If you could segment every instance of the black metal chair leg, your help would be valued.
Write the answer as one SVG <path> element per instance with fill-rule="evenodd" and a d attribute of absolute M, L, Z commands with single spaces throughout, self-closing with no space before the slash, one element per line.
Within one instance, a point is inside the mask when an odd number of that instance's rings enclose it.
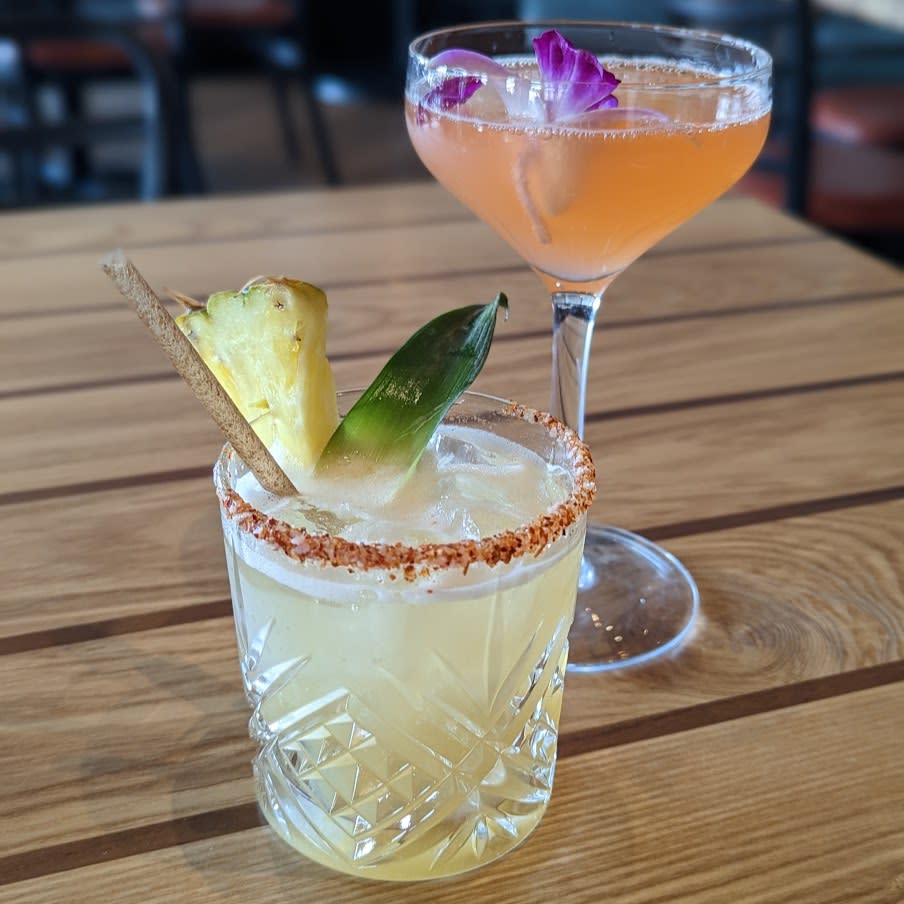
<path fill-rule="evenodd" d="M 301 161 L 301 152 L 299 140 L 292 120 L 288 94 L 288 80 L 283 72 L 271 68 L 270 81 L 279 122 L 288 159 L 295 165 Z"/>
<path fill-rule="evenodd" d="M 180 193 L 192 195 L 205 194 L 206 184 L 196 147 L 190 109 L 189 85 L 184 81 L 180 81 L 175 98 L 176 110 L 174 126 L 175 132 L 172 143 L 174 158 L 173 163 Z"/>
<path fill-rule="evenodd" d="M 308 109 L 308 118 L 311 125 L 312 135 L 326 183 L 334 186 L 340 184 L 341 178 L 325 118 L 320 104 L 307 77 L 301 77 L 300 82 L 301 91 Z"/>

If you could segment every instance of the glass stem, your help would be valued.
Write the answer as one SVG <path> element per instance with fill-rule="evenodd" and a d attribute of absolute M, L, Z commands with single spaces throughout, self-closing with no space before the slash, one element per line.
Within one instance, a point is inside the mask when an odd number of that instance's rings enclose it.
<path fill-rule="evenodd" d="M 552 374 L 551 412 L 583 437 L 587 378 L 593 329 L 597 313 L 602 301 L 602 294 L 571 292 L 554 292 L 551 296 L 553 316 Z"/>

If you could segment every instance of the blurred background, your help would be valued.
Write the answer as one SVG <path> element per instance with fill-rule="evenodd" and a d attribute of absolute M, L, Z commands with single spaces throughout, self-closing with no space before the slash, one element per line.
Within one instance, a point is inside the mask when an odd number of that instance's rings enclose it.
<path fill-rule="evenodd" d="M 904 261 L 904 0 L 445 0 L 374 0 L 368 3 L 273 0 L 0 0 L 0 211 L 51 205 L 362 184 L 429 177 L 407 142 L 401 104 L 407 44 L 419 32 L 444 25 L 496 18 L 582 18 L 654 21 L 734 33 L 763 44 L 775 57 L 775 116 L 767 149 L 740 189 L 899 262 Z"/>

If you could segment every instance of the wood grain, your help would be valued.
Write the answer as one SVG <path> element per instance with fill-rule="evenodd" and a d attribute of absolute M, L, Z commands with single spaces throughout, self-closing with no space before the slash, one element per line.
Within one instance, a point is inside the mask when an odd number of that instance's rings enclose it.
<path fill-rule="evenodd" d="M 124 243 L 140 243 L 143 247 L 208 243 L 266 235 L 295 235 L 423 221 L 427 223 L 471 217 L 455 199 L 438 187 L 415 183 L 347 190 L 282 192 L 260 197 L 253 204 L 245 197 L 209 197 L 200 202 L 193 199 L 173 199 L 150 205 L 87 206 L 54 211 L 52 218 L 41 211 L 17 213 L 14 228 L 9 220 L 0 232 L 0 255 L 14 259 L 83 252 L 100 254 Z"/>
<path fill-rule="evenodd" d="M 17 733 L 0 738 L 0 768 L 7 779 L 6 806 L 15 819 L 8 853 L 151 825 L 253 800 L 248 771 L 247 708 L 242 696 L 231 618 L 210 618 L 201 622 L 154 629 L 0 657 L 0 704 Z M 646 719 L 661 734 L 656 720 L 670 718 L 669 732 L 725 720 L 731 699 L 756 693 L 756 700 L 744 702 L 741 713 L 768 711 L 819 695 L 807 682 L 846 674 L 867 668 L 898 663 L 904 654 L 904 501 L 897 503 L 688 538 L 671 544 L 699 577 L 704 613 L 694 637 L 679 653 L 645 667 L 612 674 L 568 676 L 562 727 L 564 749 L 575 751 L 621 743 L 633 722 Z M 128 598 L 128 568 L 124 562 L 107 577 Z M 43 743 L 44 755 L 38 760 L 20 757 L 20 747 Z M 164 572 L 190 571 L 192 561 L 167 562 Z M 44 608 L 45 627 L 61 616 L 50 606 Z M 877 671 L 867 681 L 880 685 L 890 678 Z M 67 607 L 76 611 L 80 601 L 72 598 Z M 849 568 L 833 568 L 836 559 Z"/>
<path fill-rule="evenodd" d="M 904 277 L 876 291 L 886 296 L 872 301 L 861 293 L 797 301 L 787 294 L 788 286 L 776 283 L 767 288 L 754 287 L 745 297 L 713 295 L 713 305 L 701 300 L 697 276 L 688 270 L 682 283 L 665 290 L 655 285 L 677 271 L 674 262 L 651 260 L 638 265 L 638 277 L 630 272 L 613 289 L 596 337 L 591 378 L 630 373 L 633 380 L 656 381 L 659 397 L 667 401 L 673 380 L 650 362 L 664 355 L 682 370 L 722 367 L 714 382 L 769 379 L 776 383 L 776 366 L 782 366 L 786 383 L 818 379 L 805 373 L 808 359 L 787 352 L 806 340 L 812 347 L 825 379 L 851 373 L 851 362 L 859 361 L 859 373 L 901 368 L 901 357 L 892 346 L 901 323 Z M 61 314 L 51 318 L 25 316 L 4 322 L 0 360 L 0 395 L 56 390 L 74 386 L 163 378 L 172 374 L 169 364 L 142 331 L 133 313 L 123 304 L 110 310 Z M 517 338 L 534 337 L 549 345 L 550 326 L 548 305 L 536 280 L 528 273 L 518 273 L 498 282 L 471 276 L 439 283 L 418 280 L 375 291 L 370 287 L 332 292 L 329 355 L 335 361 L 372 354 L 386 358 L 428 318 L 450 307 L 490 298 L 490 289 L 503 288 L 511 294 L 513 308 L 509 322 L 500 327 L 488 365 L 511 366 L 499 353 L 500 346 Z M 780 267 L 773 250 L 737 262 L 739 279 L 748 287 L 763 265 Z M 702 358 L 699 346 L 702 330 L 719 353 Z M 385 316 L 386 295 L 393 296 L 398 311 L 391 319 Z M 840 374 L 830 369 L 834 358 L 839 358 Z M 638 331 L 647 326 L 656 330 L 648 335 Z M 604 402 L 610 394 L 591 393 Z"/>
<path fill-rule="evenodd" d="M 7 581 L 0 632 L 7 636 L 131 616 L 197 606 L 229 598 L 217 506 L 210 473 L 193 479 L 73 497 L 62 505 L 57 499 L 9 507 L 0 525 L 4 555 L 0 560 L 0 581 Z"/>
<path fill-rule="evenodd" d="M 249 887 L 259 902 L 295 900 L 302 889 L 305 902 L 408 901 L 483 901 L 607 901 L 622 904 L 685 900 L 713 904 L 728 900 L 759 904 L 824 904 L 847 901 L 887 904 L 900 900 L 904 841 L 904 773 L 899 768 L 899 743 L 904 727 L 900 684 L 561 761 L 551 807 L 537 831 L 522 848 L 490 867 L 466 877 L 427 886 L 364 884 L 329 872 L 297 857 L 263 828 L 134 856 L 4 888 L 7 901 L 36 903 L 62 900 L 140 902 L 188 899 L 202 903 L 247 901 Z M 588 795 L 603 798 L 605 806 L 588 806 Z M 800 841 L 789 850 L 789 835 Z"/>
<path fill-rule="evenodd" d="M 399 341 L 432 314 L 506 289 L 515 309 L 476 388 L 546 406 L 550 315 L 538 281 L 503 243 L 434 185 L 408 186 L 15 214 L 0 220 L 0 257 L 5 291 L 0 304 L 0 515 L 0 699 L 6 727 L 0 734 L 4 839 L 0 849 L 0 897 L 5 901 L 235 901 L 258 901 L 449 900 L 613 902 L 904 902 L 904 772 L 899 767 L 904 695 L 904 273 L 751 201 L 734 197 L 711 206 L 629 269 L 607 296 L 591 368 L 587 433 L 601 477 L 594 517 L 648 532 L 682 558 L 700 583 L 703 613 L 685 647 L 640 669 L 568 677 L 555 801 L 533 840 L 498 865 L 452 882 L 414 888 L 354 883 L 293 858 L 259 824 L 250 777 L 248 738 L 211 472 L 220 437 L 107 283 L 96 262 L 102 252 L 124 244 L 153 284 L 200 294 L 243 282 L 254 273 L 290 271 L 324 285 L 331 292 L 332 353 L 340 385 L 366 384 Z"/>
<path fill-rule="evenodd" d="M 120 242 L 154 287 L 168 286 L 195 296 L 244 284 L 251 275 L 286 273 L 310 280 L 327 290 L 334 308 L 344 304 L 345 291 L 363 289 L 391 304 L 396 284 L 413 280 L 442 284 L 465 276 L 478 278 L 476 289 L 482 295 L 496 292 L 499 273 L 506 278 L 529 275 L 524 263 L 494 234 L 478 221 L 455 221 L 429 226 L 404 225 L 346 230 L 339 241 L 332 233 L 297 236 L 261 236 L 211 243 L 202 256 L 194 244 L 146 247 Z M 697 306 L 724 307 L 757 299 L 766 288 L 786 298 L 814 297 L 901 287 L 901 277 L 894 268 L 840 245 L 827 254 L 826 242 L 790 241 L 782 233 L 765 244 L 745 243 L 736 229 L 737 242 L 727 241 L 719 233 L 713 250 L 698 246 L 661 246 L 640 261 L 670 261 L 638 284 L 640 262 L 627 271 L 610 293 L 610 310 L 621 297 L 635 309 L 630 316 L 642 316 L 645 304 L 656 303 L 658 314 L 678 309 L 687 293 Z M 5 289 L 18 301 L 17 313 L 35 314 L 112 308 L 121 305 L 99 271 L 96 254 L 56 255 L 54 268 L 43 270 L 38 282 L 32 260 L 4 262 Z M 544 299 L 537 280 L 533 280 L 528 298 Z M 739 278 L 738 267 L 752 269 L 748 279 Z M 763 259 L 770 254 L 777 255 L 771 265 Z M 447 297 L 440 307 L 450 307 Z"/>
<path fill-rule="evenodd" d="M 377 230 L 387 226 L 416 223 L 428 225 L 456 219 L 475 221 L 473 215 L 435 183 L 417 183 L 322 191 L 280 192 L 254 198 L 253 204 L 244 196 L 169 200 L 151 205 L 92 206 L 54 211 L 50 217 L 44 212 L 19 212 L 13 221 L 0 221 L 0 259 L 17 260 L 72 253 L 100 254 L 122 244 L 139 247 L 193 245 L 266 236 L 294 236 L 368 228 Z M 721 241 L 814 237 L 811 229 L 739 195 L 703 212 L 665 240 L 660 249 L 712 243 L 714 232 Z"/>
<path fill-rule="evenodd" d="M 671 539 L 665 545 L 685 563 L 695 577 L 701 593 L 701 613 L 689 642 L 675 655 L 635 670 L 613 673 L 606 682 L 607 694 L 600 695 L 600 679 L 579 674 L 569 675 L 563 718 L 569 732 L 590 731 L 613 716 L 613 691 L 626 692 L 624 708 L 614 718 L 621 724 L 653 714 L 672 713 L 678 725 L 694 717 L 691 708 L 720 699 L 729 701 L 749 693 L 758 693 L 755 708 L 773 705 L 764 694 L 776 693 L 775 704 L 786 700 L 779 692 L 785 688 L 882 664 L 897 663 L 904 657 L 904 500 Z M 609 733 L 593 739 L 595 745 L 609 742 Z M 634 727 L 634 736 L 643 736 L 640 725 Z"/>
<path fill-rule="evenodd" d="M 219 525 L 210 476 L 206 467 L 204 473 L 189 479 L 69 496 L 62 503 L 71 517 L 60 517 L 61 502 L 56 498 L 4 507 L 4 517 L 0 522 L 0 544 L 7 554 L 0 561 L 0 584 L 6 587 L 0 638 L 125 617 L 202 605 L 228 598 Z M 618 508 L 604 502 L 600 514 L 619 523 L 629 524 L 637 520 L 637 500 L 631 498 Z M 741 504 L 757 504 L 759 497 L 740 493 Z M 48 536 L 53 538 L 53 548 L 48 550 Z M 756 521 L 756 508 L 747 511 Z M 678 549 L 673 538 L 666 545 Z"/>
<path fill-rule="evenodd" d="M 895 413 L 904 410 L 901 380 L 768 397 L 725 406 L 709 404 L 690 409 L 589 422 L 586 433 L 601 472 L 596 515 L 638 526 L 713 515 L 781 501 L 835 494 L 840 483 L 852 493 L 904 483 L 904 439 Z M 176 380 L 133 386 L 125 394 L 115 387 L 0 402 L 0 415 L 13 431 L 0 451 L 0 501 L 21 498 L 30 491 L 51 488 L 64 492 L 83 483 L 128 477 L 140 480 L 172 469 L 203 468 L 212 463 L 222 442 L 218 430 L 204 416 L 188 389 Z M 383 362 L 363 359 L 344 363 L 337 371 L 339 385 L 366 385 Z M 518 386 L 522 401 L 544 407 L 547 395 L 546 374 L 536 367 Z M 503 396 L 511 387 L 511 376 L 493 366 L 474 385 L 478 389 Z M 61 430 L 68 439 L 64 449 L 53 439 Z M 704 473 L 697 465 L 702 455 L 711 463 Z M 693 510 L 687 509 L 688 492 L 695 501 Z M 517 347 L 510 342 L 503 347 L 508 355 Z M 540 355 L 544 340 L 534 340 Z M 742 484 L 737 475 L 750 475 Z"/>
<path fill-rule="evenodd" d="M 250 761 L 253 747 L 247 735 L 247 707 L 242 694 L 234 636 L 228 619 L 220 619 L 213 644 L 210 621 L 198 626 L 180 626 L 41 651 L 23 656 L 3 656 L 3 669 L 19 665 L 18 675 L 8 674 L 20 700 L 5 716 L 16 721 L 15 746 L 8 732 L 0 743 L 0 764 L 10 774 L 3 808 L 17 828 L 4 839 L 5 854 L 11 855 L 40 846 L 104 834 L 115 829 L 167 821 L 217 808 L 225 800 L 252 800 Z M 42 749 L 42 756 L 22 759 L 21 749 Z"/>

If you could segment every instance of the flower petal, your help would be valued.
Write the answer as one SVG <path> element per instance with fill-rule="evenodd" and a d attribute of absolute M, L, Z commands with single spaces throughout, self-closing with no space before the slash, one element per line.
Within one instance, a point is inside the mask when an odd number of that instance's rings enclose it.
<path fill-rule="evenodd" d="M 490 57 L 477 52 L 464 49 L 453 48 L 441 52 L 430 60 L 430 69 L 435 70 L 443 67 L 447 70 L 460 70 L 470 74 L 493 75 L 508 77 L 512 75 L 511 71 Z"/>
<path fill-rule="evenodd" d="M 534 47 L 544 89 L 547 119 L 551 121 L 591 110 L 615 107 L 619 102 L 612 93 L 621 81 L 615 75 L 604 68 L 595 55 L 588 51 L 576 49 L 558 30 L 551 29 L 533 40 Z"/>
<path fill-rule="evenodd" d="M 419 103 L 416 120 L 418 125 L 423 125 L 427 120 L 427 109 L 446 111 L 465 103 L 483 84 L 481 77 L 467 76 L 452 76 L 443 80 L 439 85 L 427 93 Z"/>
<path fill-rule="evenodd" d="M 462 73 L 480 77 L 484 84 L 495 90 L 510 116 L 514 118 L 533 118 L 536 114 L 536 103 L 532 97 L 531 84 L 529 79 L 519 76 L 517 72 L 504 66 L 489 56 L 468 49 L 453 48 L 441 52 L 430 60 L 430 69 L 451 72 L 458 70 Z"/>

